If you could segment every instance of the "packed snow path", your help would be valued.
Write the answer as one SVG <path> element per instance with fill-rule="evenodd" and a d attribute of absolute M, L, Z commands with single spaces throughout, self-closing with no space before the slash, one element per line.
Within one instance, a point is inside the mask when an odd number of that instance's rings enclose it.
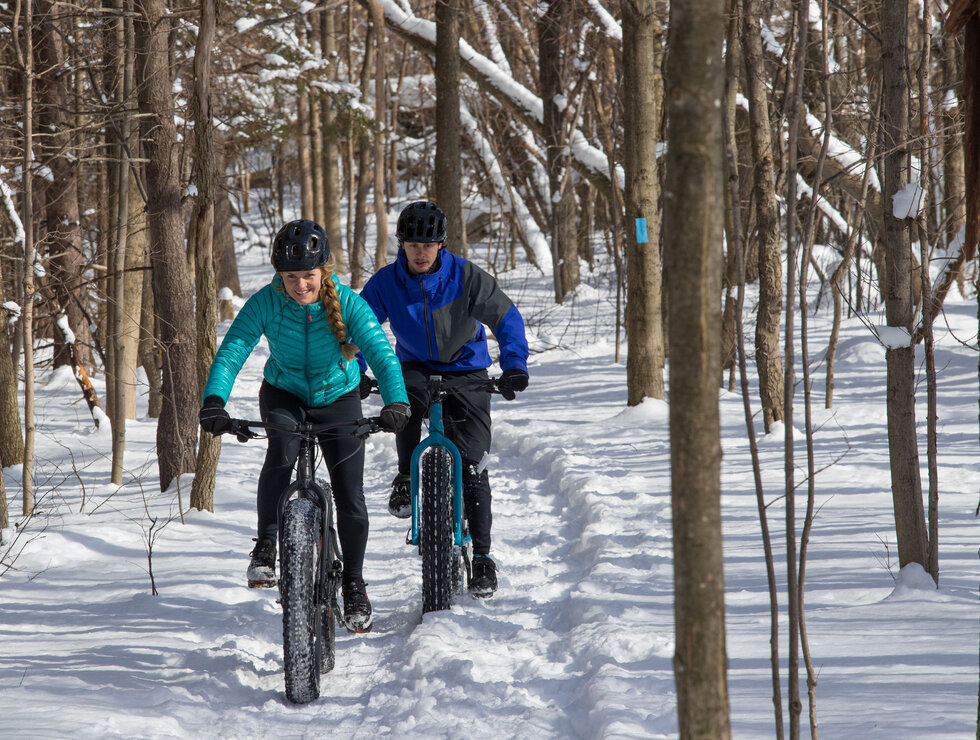
<path fill-rule="evenodd" d="M 19 541 L 15 568 L 0 578 L 0 716 L 9 737 L 54 738 L 478 738 L 674 738 L 677 733 L 673 670 L 673 613 L 668 406 L 652 399 L 630 410 L 625 407 L 625 369 L 611 361 L 612 347 L 593 342 L 580 351 L 549 350 L 533 357 L 530 388 L 514 402 L 494 400 L 494 554 L 500 566 L 500 589 L 491 601 L 464 598 L 451 611 L 421 616 L 420 558 L 404 541 L 408 523 L 389 516 L 385 503 L 396 460 L 391 436 L 375 435 L 369 442 L 366 488 L 372 527 L 364 573 L 377 619 L 367 636 L 338 632 L 336 669 L 322 678 L 320 700 L 305 706 L 288 705 L 283 696 L 281 617 L 274 590 L 248 590 L 243 579 L 254 534 L 255 485 L 265 443 L 224 440 L 213 514 L 190 511 L 180 523 L 175 490 L 157 492 L 153 421 L 144 417 L 128 426 L 127 482 L 120 490 L 109 484 L 109 431 L 93 429 L 85 408 L 74 399 L 71 374 L 54 374 L 39 387 L 38 516 Z M 856 320 L 847 326 L 838 365 L 837 410 L 817 412 L 818 506 L 807 572 L 807 624 L 819 678 L 816 713 L 826 737 L 948 738 L 972 736 L 976 693 L 976 360 L 952 343 L 936 361 L 943 370 L 941 589 L 934 589 L 921 571 L 896 569 L 888 472 L 880 348 Z M 769 604 L 741 398 L 721 391 L 727 640 L 733 737 L 774 737 L 769 660 Z M 759 437 L 779 582 L 785 570 L 781 531 L 782 433 Z M 230 408 L 234 416 L 253 416 L 263 357 L 257 350 L 238 379 Z M 5 471 L 12 515 L 19 512 L 18 467 Z M 974 306 L 964 304 L 946 318 L 975 328 Z M 157 596 L 150 595 L 146 539 L 151 539 Z M 190 477 L 182 481 L 181 501 L 187 503 Z M 785 621 L 779 646 L 785 663 Z"/>

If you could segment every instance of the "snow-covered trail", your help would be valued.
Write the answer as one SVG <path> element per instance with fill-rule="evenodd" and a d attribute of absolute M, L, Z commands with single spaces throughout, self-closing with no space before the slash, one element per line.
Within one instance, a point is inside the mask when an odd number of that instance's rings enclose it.
<path fill-rule="evenodd" d="M 255 487 L 265 443 L 224 441 L 213 513 L 189 511 L 181 524 L 174 490 L 156 491 L 155 424 L 144 417 L 127 425 L 127 484 L 119 489 L 109 483 L 109 434 L 93 428 L 69 374 L 57 373 L 38 386 L 38 493 L 41 512 L 19 541 L 15 569 L 0 578 L 0 736 L 35 738 L 512 738 L 676 738 L 668 406 L 656 400 L 626 409 L 625 368 L 612 362 L 612 346 L 578 339 L 572 349 L 541 351 L 532 357 L 530 388 L 514 402 L 494 401 L 494 554 L 500 566 L 500 590 L 491 601 L 464 598 L 451 611 L 421 616 L 420 558 L 404 541 L 407 524 L 388 515 L 385 502 L 395 465 L 394 441 L 386 434 L 370 438 L 365 486 L 371 520 L 365 575 L 377 618 L 369 635 L 338 634 L 337 667 L 321 681 L 321 699 L 306 706 L 287 705 L 283 695 L 281 616 L 274 591 L 247 590 L 244 575 L 255 526 Z M 818 675 L 817 715 L 823 737 L 953 738 L 973 736 L 976 704 L 976 494 L 980 473 L 976 457 L 976 358 L 945 336 L 940 347 L 941 588 L 911 570 L 897 571 L 888 477 L 881 349 L 856 319 L 843 328 L 835 410 L 815 409 L 817 512 L 807 567 L 807 626 Z M 769 650 L 769 604 L 742 404 L 739 395 L 721 391 L 727 652 L 733 738 L 774 737 Z M 758 437 L 779 588 L 782 701 L 786 704 L 782 431 Z M 253 416 L 263 360 L 261 344 L 239 376 L 229 409 L 235 416 Z M 961 337 L 975 330 L 975 305 L 950 305 L 946 319 Z M 146 539 L 153 538 L 153 571 L 159 595 L 150 595 Z M 19 491 L 18 468 L 6 468 L 8 492 Z M 184 478 L 181 494 L 185 507 L 191 479 Z"/>
<path fill-rule="evenodd" d="M 365 636 L 338 632 L 336 669 L 322 678 L 320 700 L 300 708 L 284 702 L 281 666 L 281 614 L 274 590 L 248 590 L 243 582 L 254 525 L 254 487 L 265 446 L 260 440 L 242 444 L 225 437 L 212 514 L 190 510 L 179 524 L 173 490 L 160 494 L 151 483 L 132 484 L 111 495 L 103 473 L 82 514 L 77 499 L 45 531 L 42 547 L 28 547 L 18 565 L 40 573 L 33 580 L 4 579 L 1 633 L 23 675 L 19 692 L 72 706 L 70 712 L 37 717 L 30 701 L 4 706 L 40 737 L 125 737 L 138 716 L 145 737 L 254 737 L 267 734 L 271 721 L 283 737 L 600 737 L 613 726 L 632 736 L 668 736 L 673 725 L 670 622 L 655 634 L 646 627 L 656 613 L 639 607 L 634 597 L 651 564 L 664 570 L 660 596 L 670 615 L 669 501 L 663 484 L 659 502 L 645 510 L 617 475 L 634 476 L 629 466 L 617 473 L 613 455 L 605 457 L 602 473 L 594 464 L 596 419 L 575 419 L 577 406 L 592 416 L 607 406 L 611 418 L 622 405 L 622 369 L 603 359 L 572 357 L 536 369 L 532 388 L 513 403 L 495 399 L 495 442 L 491 476 L 494 493 L 494 553 L 501 569 L 498 596 L 485 602 L 465 597 L 449 612 L 421 616 L 420 559 L 404 541 L 407 526 L 386 512 L 387 489 L 396 464 L 392 438 L 382 434 L 370 438 L 365 484 L 372 525 L 364 571 L 376 616 L 374 630 Z M 622 704 L 617 673 L 636 660 L 644 675 L 655 669 L 662 687 Z M 248 403 L 260 381 L 262 354 L 259 350 L 241 372 L 230 407 L 233 415 L 255 416 Z M 151 422 L 130 424 L 128 466 L 154 473 Z M 619 512 L 607 518 L 601 500 L 608 496 L 614 506 L 634 498 L 643 531 L 655 520 L 662 554 L 640 544 L 650 534 L 624 525 Z M 108 435 L 94 431 L 75 446 L 90 468 L 108 464 L 98 451 Z M 150 596 L 145 543 L 151 515 L 158 519 L 152 567 L 159 596 Z M 626 450 L 634 450 L 635 428 L 615 422 L 607 425 L 611 444 L 621 435 Z M 566 389 L 576 376 L 591 378 L 594 390 L 571 395 Z M 35 640 L 44 644 L 44 658 L 31 658 Z M 52 406 L 58 402 L 58 382 L 48 386 Z M 568 408 L 552 408 L 548 398 L 561 398 Z"/>

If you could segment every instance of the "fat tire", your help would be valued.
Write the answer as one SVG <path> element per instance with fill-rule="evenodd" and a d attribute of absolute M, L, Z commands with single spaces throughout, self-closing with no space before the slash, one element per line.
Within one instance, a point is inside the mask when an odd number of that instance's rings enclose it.
<path fill-rule="evenodd" d="M 454 546 L 452 458 L 447 449 L 437 446 L 427 449 L 422 457 L 420 489 L 420 547 L 422 566 L 423 613 L 451 608 L 453 594 L 459 586 L 458 558 Z"/>
<path fill-rule="evenodd" d="M 317 580 L 319 516 L 318 507 L 309 499 L 297 498 L 288 502 L 283 513 L 280 582 L 280 597 L 283 610 L 283 635 L 285 690 L 287 701 L 302 705 L 319 697 L 320 662 L 316 655 L 316 640 L 319 624 L 315 596 Z"/>

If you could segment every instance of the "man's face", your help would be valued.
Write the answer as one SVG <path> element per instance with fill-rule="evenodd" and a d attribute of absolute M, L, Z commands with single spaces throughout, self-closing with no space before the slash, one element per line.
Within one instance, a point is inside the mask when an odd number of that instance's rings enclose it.
<path fill-rule="evenodd" d="M 435 263 L 439 249 L 443 246 L 443 242 L 435 243 L 426 243 L 402 242 L 401 246 L 405 251 L 407 260 L 408 268 L 411 274 L 416 275 L 423 274 L 429 271 Z"/>

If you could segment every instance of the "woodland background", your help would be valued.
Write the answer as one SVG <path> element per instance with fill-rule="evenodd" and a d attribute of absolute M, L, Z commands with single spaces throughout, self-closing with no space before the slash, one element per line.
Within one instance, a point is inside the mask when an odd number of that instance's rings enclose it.
<path fill-rule="evenodd" d="M 889 449 L 900 563 L 919 563 L 938 581 L 932 328 L 948 290 L 975 295 L 977 149 L 972 110 L 980 25 L 975 4 L 759 2 L 554 0 L 538 3 L 475 0 L 180 4 L 159 0 L 116 0 L 100 3 L 0 2 L 0 284 L 9 340 L 0 342 L 0 464 L 23 464 L 22 517 L 32 514 L 34 354 L 71 366 L 95 419 L 112 425 L 114 482 L 121 482 L 126 420 L 134 415 L 136 378 L 146 373 L 157 430 L 160 488 L 194 472 L 191 506 L 210 510 L 220 443 L 197 432 L 198 392 L 214 351 L 217 324 L 240 294 L 231 225 L 255 234 L 244 215 L 257 213 L 272 232 L 292 208 L 324 224 L 345 277 L 355 289 L 387 258 L 391 214 L 410 197 L 432 197 L 449 215 L 451 249 L 466 255 L 477 248 L 491 271 L 528 263 L 552 278 L 556 304 L 568 298 L 601 254 L 615 265 L 617 320 L 607 328 L 626 364 L 629 404 L 666 396 L 665 369 L 670 375 L 673 486 L 688 493 L 673 509 L 675 558 L 694 565 L 677 575 L 678 647 L 681 732 L 719 736 L 724 716 L 724 657 L 715 638 L 724 611 L 721 589 L 703 588 L 720 568 L 717 390 L 741 383 L 748 418 L 756 402 L 768 432 L 781 422 L 791 436 L 797 382 L 805 389 L 804 417 L 813 401 L 808 368 L 805 289 L 815 281 L 837 317 L 886 315 L 883 326 L 868 318 L 887 350 Z M 923 391 L 931 399 L 924 461 L 920 459 L 914 400 Z M 741 326 L 746 285 L 757 295 L 755 327 Z M 823 402 L 832 406 L 835 338 L 831 333 Z M 792 444 L 786 446 L 786 496 L 797 490 Z M 747 362 L 758 372 L 758 397 L 748 398 Z M 795 580 L 789 577 L 791 624 L 797 624 Z M 105 398 L 98 398 L 89 377 L 105 374 Z M 815 259 L 813 245 L 828 245 L 835 258 Z M 787 528 L 789 552 L 797 554 L 795 526 Z M 925 345 L 924 368 L 914 362 L 917 344 Z M 802 347 L 802 378 L 793 365 Z"/>

